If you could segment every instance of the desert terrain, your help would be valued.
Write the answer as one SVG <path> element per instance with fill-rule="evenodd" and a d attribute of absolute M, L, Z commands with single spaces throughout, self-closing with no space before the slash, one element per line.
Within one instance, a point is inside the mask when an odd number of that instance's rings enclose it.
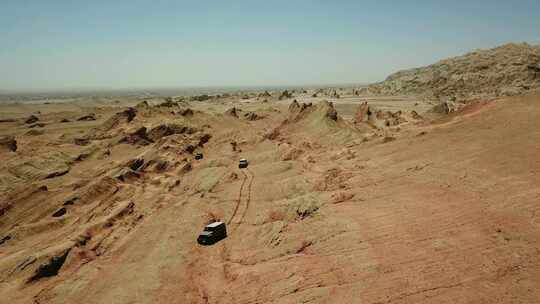
<path fill-rule="evenodd" d="M 3 303 L 396 303 L 537 303 L 540 296 L 540 93 L 535 85 L 540 82 L 538 47 L 510 45 L 503 47 L 504 59 L 523 58 L 522 62 L 499 67 L 505 75 L 505 90 L 495 90 L 497 80 L 477 84 L 480 88 L 442 84 L 440 72 L 412 79 L 408 71 L 369 87 L 266 91 L 215 95 L 156 97 L 79 98 L 66 102 L 0 103 L 0 295 Z M 218 220 L 226 222 L 229 237 L 211 246 L 201 246 L 195 240 L 206 224 Z M 480 80 L 489 68 L 476 68 L 477 57 L 503 56 L 496 50 L 479 51 L 449 66 L 473 71 Z M 237 168 L 241 157 L 250 161 L 247 169 Z M 194 160 L 195 153 L 203 153 L 203 160 Z"/>

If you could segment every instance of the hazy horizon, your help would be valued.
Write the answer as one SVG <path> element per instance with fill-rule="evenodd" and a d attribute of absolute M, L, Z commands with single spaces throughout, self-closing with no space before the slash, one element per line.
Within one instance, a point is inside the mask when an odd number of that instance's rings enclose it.
<path fill-rule="evenodd" d="M 86 88 L 42 89 L 36 89 L 0 90 L 0 95 L 9 96 L 44 96 L 79 95 L 83 96 L 102 95 L 117 96 L 140 95 L 144 93 L 159 96 L 191 95 L 231 93 L 246 92 L 252 91 L 257 92 L 265 90 L 270 91 L 279 91 L 287 89 L 305 89 L 328 88 L 336 88 L 340 87 L 345 88 L 360 87 L 370 85 L 359 83 L 331 83 L 326 84 L 283 85 L 237 86 L 203 86 L 183 87 L 179 86 L 175 87 L 144 87 L 122 88 L 103 88 L 96 87 L 92 88 L 86 87 Z"/>
<path fill-rule="evenodd" d="M 9 1 L 2 1 L 0 13 L 0 92 L 38 92 L 92 90 L 140 90 L 166 88 L 287 87 L 364 84 L 380 81 L 398 70 L 426 65 L 480 48 L 489 48 L 510 42 L 540 44 L 540 19 L 534 15 L 540 10 L 539 1 L 523 1 L 516 3 L 483 0 L 472 3 L 464 1 L 417 1 L 406 3 L 393 3 L 389 1 L 341 1 L 337 4 L 318 1 L 234 1 L 214 3 L 202 3 L 182 1 L 94 1 L 90 2 L 54 1 Z"/>
<path fill-rule="evenodd" d="M 273 88 L 277 89 L 282 88 L 296 88 L 335 87 L 344 86 L 342 87 L 362 86 L 366 86 L 373 83 L 306 83 L 302 84 L 287 84 L 265 85 L 223 85 L 225 86 L 217 85 L 193 86 L 151 86 L 117 87 L 79 87 L 55 88 L 48 89 L 38 88 L 33 91 L 40 92 L 61 91 L 99 91 L 108 90 L 113 91 L 136 90 L 158 90 L 181 89 L 255 89 L 269 89 Z M 31 92 L 34 89 L 23 89 L 21 90 L 14 90 L 15 92 L 20 91 L 27 91 Z M 6 90 L 0 89 L 0 92 L 5 92 L 11 90 Z"/>

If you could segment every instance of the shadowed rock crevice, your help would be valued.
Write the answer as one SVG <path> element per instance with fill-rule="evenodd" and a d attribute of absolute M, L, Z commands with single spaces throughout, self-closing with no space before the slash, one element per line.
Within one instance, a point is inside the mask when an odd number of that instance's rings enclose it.
<path fill-rule="evenodd" d="M 91 113 L 92 114 L 85 115 L 81 117 L 78 118 L 77 121 L 94 121 L 98 119 L 96 118 L 95 114 Z"/>
<path fill-rule="evenodd" d="M 143 145 L 143 146 L 151 144 L 153 142 L 147 135 L 147 128 L 145 127 L 141 127 L 134 132 L 122 138 L 119 142 L 120 143 L 124 143 L 136 145 Z"/>
<path fill-rule="evenodd" d="M 17 151 L 17 141 L 16 141 L 14 136 L 0 136 L 0 151 L 4 150 L 13 152 Z"/>
<path fill-rule="evenodd" d="M 67 213 L 67 209 L 64 207 L 61 208 L 54 213 L 53 213 L 52 217 L 60 217 L 66 214 Z"/>
<path fill-rule="evenodd" d="M 144 159 L 140 158 L 136 158 L 138 159 L 133 159 L 128 162 L 127 165 L 130 169 L 136 171 L 142 167 L 144 163 Z"/>
<path fill-rule="evenodd" d="M 71 249 L 71 248 L 59 255 L 54 256 L 45 263 L 39 266 L 36 270 L 32 277 L 28 280 L 28 283 L 34 282 L 39 280 L 43 278 L 49 277 L 56 276 L 65 262 L 66 259 Z"/>
<path fill-rule="evenodd" d="M 156 141 L 164 137 L 176 134 L 194 134 L 197 130 L 193 128 L 181 125 L 175 124 L 163 124 L 155 127 L 148 131 L 147 136 L 151 141 Z"/>
<path fill-rule="evenodd" d="M 34 115 L 30 115 L 25 121 L 26 124 L 32 124 L 38 121 L 39 119 L 38 117 Z"/>
<path fill-rule="evenodd" d="M 9 235 L 6 236 L 1 239 L 0 240 L 0 245 L 4 244 L 5 243 L 10 240 L 11 240 L 11 236 Z"/>
<path fill-rule="evenodd" d="M 238 112 L 237 114 L 238 110 L 234 107 L 231 108 L 227 110 L 226 109 L 225 115 L 231 116 L 237 118 L 238 118 Z"/>

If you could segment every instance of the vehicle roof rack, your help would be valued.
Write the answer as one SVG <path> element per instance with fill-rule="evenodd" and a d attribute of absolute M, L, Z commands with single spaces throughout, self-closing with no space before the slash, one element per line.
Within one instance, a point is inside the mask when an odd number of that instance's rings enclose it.
<path fill-rule="evenodd" d="M 218 222 L 214 222 L 207 225 L 207 227 L 211 227 L 213 228 L 225 223 L 221 222 L 222 221 L 216 221 Z"/>

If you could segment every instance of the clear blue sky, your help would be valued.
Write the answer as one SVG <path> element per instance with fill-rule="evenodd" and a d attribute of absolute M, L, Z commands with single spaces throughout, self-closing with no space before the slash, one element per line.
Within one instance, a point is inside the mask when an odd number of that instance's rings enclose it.
<path fill-rule="evenodd" d="M 525 41 L 535 44 L 540 43 L 540 0 L 400 1 L 310 1 L 304 0 L 268 1 L 183 1 L 95 0 L 91 1 L 59 0 L 0 0 L 0 90 L 31 89 L 172 87 L 198 86 L 293 85 L 337 83 L 367 83 L 381 80 L 396 70 L 428 64 L 443 58 L 461 54 L 477 48 L 490 48 L 504 43 Z"/>

